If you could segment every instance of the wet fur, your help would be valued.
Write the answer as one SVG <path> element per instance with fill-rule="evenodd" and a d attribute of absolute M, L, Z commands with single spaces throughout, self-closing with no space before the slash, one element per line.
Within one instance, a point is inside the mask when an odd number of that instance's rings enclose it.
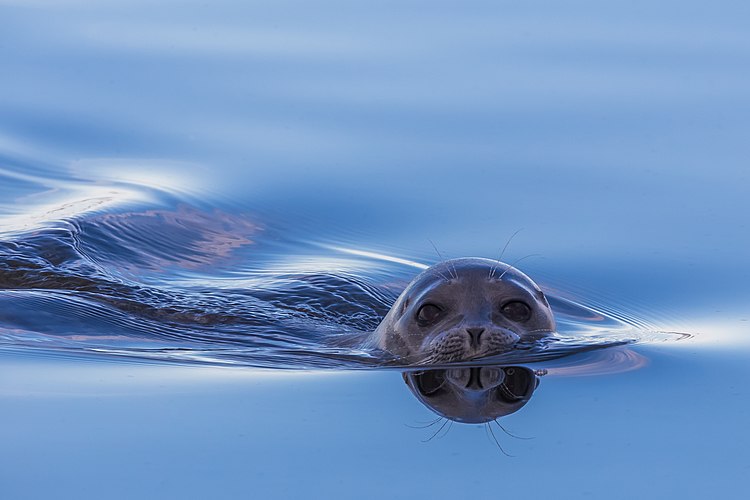
<path fill-rule="evenodd" d="M 402 293 L 375 331 L 373 340 L 378 346 L 410 363 L 426 364 L 468 360 L 508 351 L 520 340 L 541 336 L 555 329 L 554 318 L 543 292 L 531 279 L 513 267 L 502 262 L 479 258 L 465 258 L 445 261 L 430 267 L 415 278 Z M 533 313 L 527 322 L 512 322 L 499 313 L 503 302 L 518 300 L 527 304 Z M 444 309 L 444 318 L 434 325 L 425 327 L 417 323 L 416 316 L 419 308 L 428 303 L 435 303 Z M 479 340 L 473 339 L 468 329 L 483 328 Z"/>

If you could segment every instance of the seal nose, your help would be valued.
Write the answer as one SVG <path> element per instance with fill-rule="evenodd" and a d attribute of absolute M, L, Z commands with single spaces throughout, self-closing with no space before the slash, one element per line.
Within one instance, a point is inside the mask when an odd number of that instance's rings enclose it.
<path fill-rule="evenodd" d="M 473 348 L 478 348 L 480 344 L 481 337 L 485 329 L 483 328 L 467 328 L 466 330 L 470 337 L 470 343 Z"/>

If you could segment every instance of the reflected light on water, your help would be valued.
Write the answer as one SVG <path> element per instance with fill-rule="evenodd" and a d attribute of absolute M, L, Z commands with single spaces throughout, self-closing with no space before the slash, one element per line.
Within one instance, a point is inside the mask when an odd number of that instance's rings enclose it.
<path fill-rule="evenodd" d="M 300 378 L 341 377 L 351 377 L 357 374 L 333 371 L 313 370 L 301 371 L 246 368 L 171 365 L 163 366 L 129 362 L 120 362 L 110 359 L 106 370 L 102 370 L 101 364 L 62 357 L 58 359 L 50 358 L 44 363 L 45 369 L 41 370 L 39 358 L 3 356 L 3 361 L 0 365 L 0 380 L 8 382 L 12 379 L 13 383 L 0 383 L 0 396 L 6 397 L 15 395 L 64 398 L 72 396 L 87 397 L 120 396 L 124 394 L 133 394 L 191 392 L 204 387 L 214 387 L 216 383 L 227 384 L 237 383 L 243 386 L 262 380 L 291 380 Z"/>
<path fill-rule="evenodd" d="M 648 365 L 649 361 L 647 357 L 629 348 L 620 348 L 600 351 L 583 356 L 582 359 L 568 360 L 564 359 L 558 362 L 557 366 L 552 366 L 543 370 L 545 375 L 557 377 L 568 377 L 597 376 L 629 372 L 640 369 Z"/>
<path fill-rule="evenodd" d="M 34 192 L 16 200 L 2 209 L 6 214 L 0 220 L 0 232 L 15 233 L 33 230 L 58 221 L 74 219 L 96 211 L 102 212 L 134 202 L 157 204 L 171 195 L 178 195 L 185 198 L 199 190 L 203 195 L 207 194 L 206 183 L 197 181 L 196 172 L 202 172 L 198 166 L 183 162 L 141 159 L 87 159 L 72 162 L 67 169 L 71 177 L 64 179 L 45 178 L 11 169 L 0 169 L 0 174 L 13 182 L 25 182 L 37 186 Z M 78 178 L 87 180 L 77 182 Z"/>
<path fill-rule="evenodd" d="M 36 229 L 57 221 L 79 217 L 85 214 L 111 208 L 117 205 L 135 201 L 147 201 L 148 197 L 143 193 L 133 189 L 115 188 L 100 186 L 88 186 L 84 185 L 75 190 L 72 194 L 67 193 L 54 202 L 28 206 L 24 206 L 21 212 L 4 216 L 0 221 L 0 233 L 17 233 Z"/>
<path fill-rule="evenodd" d="M 149 188 L 172 194 L 185 193 L 195 193 L 200 192 L 204 197 L 206 193 L 206 179 L 198 179 L 198 174 L 206 170 L 193 163 L 170 160 L 127 158 L 97 158 L 80 160 L 71 163 L 70 168 L 72 174 L 83 179 L 92 179 L 98 182 L 106 182 L 131 184 L 140 188 Z"/>
<path fill-rule="evenodd" d="M 389 262 L 406 265 L 420 269 L 427 269 L 429 266 L 425 264 L 410 260 L 392 256 L 385 254 L 369 251 L 348 248 L 335 246 L 323 246 L 326 248 L 336 251 L 353 255 Z"/>
<path fill-rule="evenodd" d="M 689 342 L 681 342 L 673 343 L 669 348 L 686 349 L 697 349 L 714 348 L 723 350 L 749 346 L 750 342 L 750 318 L 743 316 L 735 319 L 716 318 L 718 319 L 699 318 L 693 321 L 685 321 L 691 331 L 696 332 Z"/>

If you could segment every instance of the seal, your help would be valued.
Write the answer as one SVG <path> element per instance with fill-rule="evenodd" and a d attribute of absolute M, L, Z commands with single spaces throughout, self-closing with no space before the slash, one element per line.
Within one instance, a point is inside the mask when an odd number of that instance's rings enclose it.
<path fill-rule="evenodd" d="M 461 258 L 444 261 L 426 269 L 411 282 L 400 295 L 374 332 L 374 340 L 380 348 L 400 358 L 403 362 L 411 364 L 437 364 L 471 360 L 511 350 L 518 342 L 539 339 L 555 330 L 554 317 L 544 293 L 529 277 L 508 264 L 483 258 Z"/>

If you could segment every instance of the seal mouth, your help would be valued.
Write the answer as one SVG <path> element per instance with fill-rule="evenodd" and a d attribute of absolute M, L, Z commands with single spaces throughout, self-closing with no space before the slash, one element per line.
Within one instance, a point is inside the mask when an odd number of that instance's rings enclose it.
<path fill-rule="evenodd" d="M 516 333 L 510 330 L 502 328 L 495 328 L 485 331 L 479 339 L 469 331 L 456 328 L 441 333 L 430 342 L 427 350 L 428 354 L 424 363 L 439 363 L 469 361 L 503 353 L 512 350 L 521 337 Z"/>

